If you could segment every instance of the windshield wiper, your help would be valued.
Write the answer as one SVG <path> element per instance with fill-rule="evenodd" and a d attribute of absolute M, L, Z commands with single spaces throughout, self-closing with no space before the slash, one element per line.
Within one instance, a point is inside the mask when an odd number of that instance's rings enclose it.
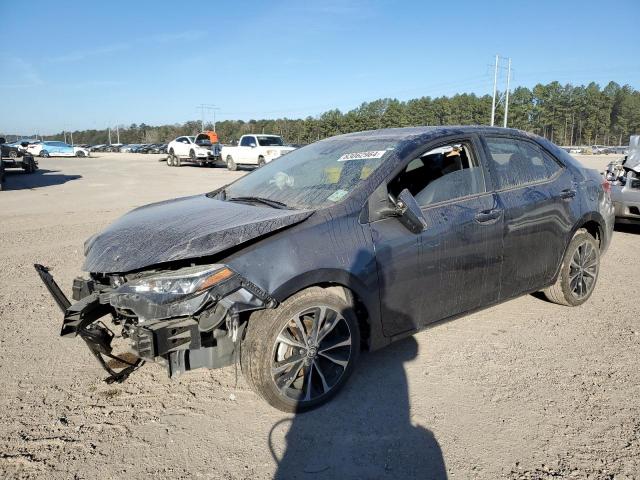
<path fill-rule="evenodd" d="M 269 206 L 273 208 L 282 209 L 290 209 L 291 207 L 282 202 L 266 198 L 254 196 L 239 196 L 237 197 L 226 198 L 226 202 L 227 201 L 250 202 L 261 203 Z"/>

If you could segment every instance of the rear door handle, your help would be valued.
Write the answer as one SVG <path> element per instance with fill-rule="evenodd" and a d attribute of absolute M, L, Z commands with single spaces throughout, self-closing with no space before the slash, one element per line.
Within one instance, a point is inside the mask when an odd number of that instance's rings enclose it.
<path fill-rule="evenodd" d="M 575 189 L 565 189 L 560 192 L 560 198 L 565 199 L 567 199 L 575 197 L 576 193 L 577 193 Z"/>
<path fill-rule="evenodd" d="M 480 212 L 475 215 L 475 220 L 479 223 L 487 223 L 499 219 L 502 214 L 502 210 L 498 209 L 491 209 L 489 210 L 485 210 Z"/>

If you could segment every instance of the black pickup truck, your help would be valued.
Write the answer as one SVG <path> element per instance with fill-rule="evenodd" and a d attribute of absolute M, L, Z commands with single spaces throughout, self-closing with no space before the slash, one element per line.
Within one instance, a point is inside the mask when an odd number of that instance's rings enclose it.
<path fill-rule="evenodd" d="M 22 168 L 25 173 L 34 173 L 38 168 L 37 160 L 30 154 L 26 153 L 26 147 L 24 153 L 16 147 L 6 144 L 6 139 L 0 136 L 0 190 L 2 190 L 5 178 L 5 168 Z"/>

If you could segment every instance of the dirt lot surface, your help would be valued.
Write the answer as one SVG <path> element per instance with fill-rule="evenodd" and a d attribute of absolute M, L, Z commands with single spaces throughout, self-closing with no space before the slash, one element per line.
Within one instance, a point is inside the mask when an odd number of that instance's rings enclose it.
<path fill-rule="evenodd" d="M 168 168 L 153 155 L 102 154 L 99 158 L 41 159 L 39 173 L 29 176 L 10 173 L 0 200 L 0 473 L 1 478 L 304 478 L 484 478 L 640 478 L 640 317 L 637 306 L 640 289 L 640 228 L 618 228 L 602 264 L 600 280 L 591 299 L 580 308 L 559 307 L 530 295 L 437 327 L 376 353 L 366 354 L 344 391 L 331 404 L 305 415 L 281 414 L 258 399 L 233 368 L 191 372 L 172 382 L 159 365 L 147 365 L 122 385 L 105 385 L 103 372 L 80 340 L 59 338 L 61 315 L 31 266 L 35 262 L 48 265 L 67 294 L 82 262 L 84 240 L 130 209 L 149 202 L 212 190 L 244 173 L 192 167 Z M 585 164 L 602 170 L 611 157 L 582 157 Z"/>

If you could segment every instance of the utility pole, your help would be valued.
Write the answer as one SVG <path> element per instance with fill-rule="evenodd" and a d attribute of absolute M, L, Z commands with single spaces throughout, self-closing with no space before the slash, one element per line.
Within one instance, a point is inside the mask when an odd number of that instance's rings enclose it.
<path fill-rule="evenodd" d="M 200 109 L 201 113 L 201 131 L 204 131 L 205 111 L 213 111 L 213 129 L 214 133 L 216 130 L 216 126 L 215 111 L 220 109 L 216 105 L 206 104 L 201 104 L 197 107 Z"/>
<path fill-rule="evenodd" d="M 118 144 L 120 144 L 119 130 L 119 126 L 117 125 L 116 125 L 117 141 Z"/>
<path fill-rule="evenodd" d="M 494 78 L 493 97 L 492 102 L 491 121 L 490 125 L 494 127 L 495 115 L 496 100 L 497 86 L 497 79 L 499 59 L 499 57 L 496 53 L 495 61 Z"/>
<path fill-rule="evenodd" d="M 112 128 L 108 127 L 108 144 L 111 145 L 111 129 Z"/>
<path fill-rule="evenodd" d="M 507 86 L 506 90 L 505 107 L 504 118 L 503 127 L 506 128 L 507 126 L 508 113 L 509 99 L 510 80 L 511 74 L 511 58 L 509 58 L 508 61 L 508 65 Z"/>
<path fill-rule="evenodd" d="M 74 144 L 73 139 L 73 135 L 71 131 L 70 134 L 70 138 L 72 147 Z"/>
<path fill-rule="evenodd" d="M 67 143 L 66 135 L 66 131 L 63 131 L 64 137 L 64 143 Z"/>

